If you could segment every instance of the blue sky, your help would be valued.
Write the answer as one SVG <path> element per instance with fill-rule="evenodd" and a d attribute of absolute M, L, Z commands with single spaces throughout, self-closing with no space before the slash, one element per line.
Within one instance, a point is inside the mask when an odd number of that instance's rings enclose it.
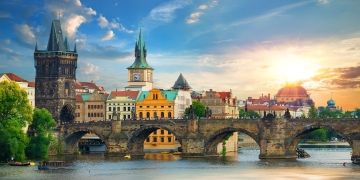
<path fill-rule="evenodd" d="M 134 60 L 133 51 L 139 28 L 143 30 L 149 54 L 147 59 L 150 65 L 155 68 L 154 78 L 156 87 L 167 89 L 172 86 L 181 71 L 194 90 L 205 90 L 211 88 L 217 90 L 231 90 L 240 98 L 270 93 L 275 94 L 280 87 L 290 81 L 301 80 L 319 106 L 332 96 L 337 99 L 341 106 L 355 107 L 360 105 L 360 92 L 360 0 L 311 0 L 307 1 L 279 0 L 266 1 L 260 0 L 137 0 L 126 1 L 105 0 L 29 0 L 0 1 L 0 55 L 0 72 L 13 72 L 29 80 L 34 80 L 35 72 L 33 61 L 34 44 L 38 42 L 39 49 L 46 49 L 52 19 L 60 17 L 63 29 L 70 40 L 71 48 L 76 42 L 79 55 L 78 62 L 77 79 L 83 81 L 93 80 L 108 90 L 120 89 L 127 85 L 127 68 Z"/>

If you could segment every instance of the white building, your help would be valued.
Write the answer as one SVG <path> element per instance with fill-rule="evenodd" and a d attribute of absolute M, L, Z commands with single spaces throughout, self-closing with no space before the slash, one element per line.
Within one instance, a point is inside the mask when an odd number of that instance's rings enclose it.
<path fill-rule="evenodd" d="M 139 93 L 139 91 L 133 91 L 127 90 L 123 91 L 119 91 L 115 90 L 117 91 L 112 91 L 108 98 L 106 102 L 106 119 L 123 119 L 121 120 L 128 119 L 132 119 L 134 114 L 135 114 L 135 105 L 137 97 Z M 116 115 L 115 117 L 113 116 Z"/>
<path fill-rule="evenodd" d="M 174 101 L 174 118 L 183 118 L 184 116 L 185 109 L 191 105 L 192 104 L 191 93 L 190 88 L 191 90 L 191 88 L 186 80 L 183 76 L 181 73 L 172 88 L 172 89 L 177 91 L 177 96 L 175 100 Z"/>

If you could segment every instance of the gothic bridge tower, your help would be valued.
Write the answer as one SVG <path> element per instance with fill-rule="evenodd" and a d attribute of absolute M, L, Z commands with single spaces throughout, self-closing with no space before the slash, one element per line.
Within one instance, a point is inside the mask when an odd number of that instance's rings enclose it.
<path fill-rule="evenodd" d="M 73 51 L 69 50 L 67 39 L 63 37 L 60 20 L 53 20 L 52 22 L 49 40 L 46 50 L 38 50 L 36 43 L 34 55 L 34 63 L 36 71 L 35 84 L 35 100 L 37 108 L 45 108 L 49 110 L 58 124 L 61 122 L 72 122 L 75 117 L 75 86 L 77 62 L 78 55 L 76 49 L 76 44 Z"/>

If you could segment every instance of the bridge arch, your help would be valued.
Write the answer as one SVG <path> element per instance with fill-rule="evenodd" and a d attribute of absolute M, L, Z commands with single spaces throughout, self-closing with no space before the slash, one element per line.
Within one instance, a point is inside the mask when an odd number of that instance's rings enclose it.
<path fill-rule="evenodd" d="M 334 132 L 338 135 L 342 137 L 349 144 L 353 151 L 353 146 L 352 142 L 351 137 L 347 136 L 341 129 L 334 128 L 333 126 L 326 124 L 312 124 L 301 128 L 301 129 L 295 131 L 291 137 L 287 140 L 288 143 L 286 147 L 291 154 L 296 154 L 296 149 L 301 140 L 307 135 L 312 132 L 319 129 L 326 129 Z"/>
<path fill-rule="evenodd" d="M 65 152 L 70 153 L 75 153 L 78 149 L 78 144 L 80 140 L 84 135 L 89 133 L 94 134 L 100 138 L 105 144 L 106 147 L 108 147 L 108 145 L 107 138 L 105 137 L 100 133 L 99 132 L 88 129 L 80 129 L 67 133 L 67 134 L 64 138 Z"/>
<path fill-rule="evenodd" d="M 171 133 L 176 137 L 180 144 L 182 143 L 182 139 L 180 135 L 179 137 L 180 134 L 173 129 L 166 126 L 158 125 L 150 125 L 142 127 L 141 128 L 135 131 L 130 135 L 128 143 L 128 149 L 131 155 L 144 155 L 144 141 L 148 138 L 151 133 L 159 129 L 163 129 Z"/>
<path fill-rule="evenodd" d="M 234 133 L 234 132 L 238 132 L 243 133 L 251 137 L 257 144 L 260 148 L 260 140 L 258 135 L 247 130 L 243 128 L 238 128 L 228 127 L 216 131 L 209 136 L 210 137 L 205 140 L 205 155 L 218 155 L 217 150 L 217 145 L 223 141 L 226 137 Z"/>

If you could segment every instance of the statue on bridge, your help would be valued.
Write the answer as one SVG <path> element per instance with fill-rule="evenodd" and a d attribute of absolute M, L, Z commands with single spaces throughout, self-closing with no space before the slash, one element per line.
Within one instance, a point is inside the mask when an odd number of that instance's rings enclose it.
<path fill-rule="evenodd" d="M 205 110 L 205 118 L 210 118 L 212 115 L 212 110 L 207 106 Z"/>
<path fill-rule="evenodd" d="M 284 117 L 286 119 L 291 119 L 291 115 L 288 108 L 287 108 L 285 112 Z"/>
<path fill-rule="evenodd" d="M 196 118 L 195 111 L 195 110 L 192 105 L 190 105 L 189 110 L 188 118 L 191 119 L 195 119 Z"/>

